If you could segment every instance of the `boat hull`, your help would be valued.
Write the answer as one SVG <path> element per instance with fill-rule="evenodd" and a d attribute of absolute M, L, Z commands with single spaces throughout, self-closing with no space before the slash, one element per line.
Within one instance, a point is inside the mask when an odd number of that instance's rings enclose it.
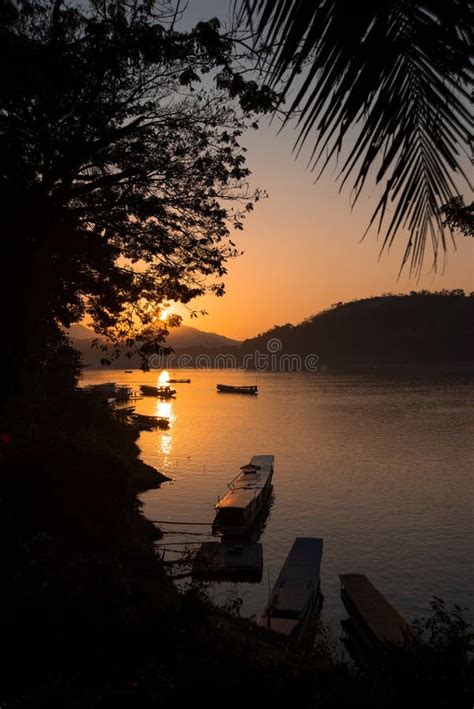
<path fill-rule="evenodd" d="M 409 633 L 409 626 L 399 613 L 373 585 L 365 574 L 340 574 L 341 588 L 340 593 L 342 601 L 350 618 L 350 628 L 352 637 L 357 639 L 357 647 L 363 647 L 368 654 L 378 653 L 390 645 L 403 646 Z"/>
<path fill-rule="evenodd" d="M 225 385 L 217 384 L 217 393 L 232 393 L 250 395 L 258 395 L 258 386 L 237 386 Z"/>

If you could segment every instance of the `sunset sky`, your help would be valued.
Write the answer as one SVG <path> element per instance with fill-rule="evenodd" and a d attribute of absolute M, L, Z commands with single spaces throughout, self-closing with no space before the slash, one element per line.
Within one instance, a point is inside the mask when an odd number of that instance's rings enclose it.
<path fill-rule="evenodd" d="M 474 240 L 461 236 L 457 237 L 456 252 L 451 248 L 445 259 L 440 255 L 438 273 L 433 273 L 431 255 L 428 250 L 422 277 L 418 280 L 409 277 L 408 269 L 398 278 L 406 236 L 400 231 L 393 247 L 379 259 L 380 245 L 374 232 L 369 233 L 364 241 L 360 242 L 381 190 L 369 182 L 354 210 L 350 209 L 350 188 L 340 193 L 331 168 L 315 185 L 313 175 L 305 169 L 305 159 L 295 161 L 291 151 L 296 134 L 291 127 L 277 136 L 277 124 L 262 123 L 259 131 L 251 131 L 242 141 L 248 150 L 248 164 L 252 172 L 252 185 L 266 189 L 270 197 L 260 203 L 246 221 L 245 231 L 236 233 L 237 245 L 246 253 L 229 265 L 225 298 L 205 297 L 192 303 L 197 309 L 205 308 L 209 314 L 190 323 L 202 329 L 241 339 L 286 322 L 298 322 L 335 302 L 381 294 L 385 292 L 406 292 L 423 288 L 432 290 L 459 288 L 469 291 L 474 290 Z M 225 21 L 227 0 L 190 0 L 186 16 L 186 24 L 216 16 Z M 471 198 L 464 190 L 466 201 Z"/>

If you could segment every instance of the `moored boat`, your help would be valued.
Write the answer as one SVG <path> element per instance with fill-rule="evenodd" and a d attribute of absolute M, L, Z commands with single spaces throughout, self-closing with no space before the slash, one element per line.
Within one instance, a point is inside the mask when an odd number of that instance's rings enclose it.
<path fill-rule="evenodd" d="M 191 379 L 187 378 L 183 378 L 185 379 L 170 379 L 169 378 L 168 383 L 175 383 L 173 384 L 180 383 L 191 383 Z"/>
<path fill-rule="evenodd" d="M 263 549 L 261 543 L 242 544 L 215 542 L 204 542 L 196 554 L 192 569 L 192 578 L 201 580 L 252 582 L 258 583 L 262 580 L 263 564 Z"/>
<path fill-rule="evenodd" d="M 92 393 L 94 395 L 105 399 L 111 403 L 120 403 L 128 401 L 134 398 L 133 392 L 130 386 L 123 385 L 119 385 L 113 382 L 106 382 L 98 384 L 94 384 L 81 387 L 81 391 Z"/>
<path fill-rule="evenodd" d="M 242 466 L 238 475 L 229 484 L 229 492 L 215 505 L 216 515 L 213 524 L 213 531 L 229 536 L 236 536 L 244 534 L 249 530 L 262 510 L 270 492 L 273 473 L 274 455 L 258 455 L 253 457 L 249 464 Z"/>
<path fill-rule="evenodd" d="M 131 413 L 129 417 L 133 425 L 140 430 L 150 431 L 159 428 L 163 430 L 169 429 L 170 421 L 169 423 L 169 418 L 165 417 L 155 416 L 150 416 L 139 414 Z"/>
<path fill-rule="evenodd" d="M 256 385 L 250 386 L 234 386 L 230 385 L 218 384 L 217 387 L 217 391 L 220 393 L 234 393 L 254 395 L 258 394 L 258 388 Z"/>
<path fill-rule="evenodd" d="M 341 598 L 350 617 L 350 621 L 346 621 L 343 627 L 347 630 L 352 641 L 352 645 L 360 659 L 362 655 L 368 655 L 379 652 L 389 645 L 403 645 L 409 632 L 409 625 L 388 601 L 373 585 L 364 574 L 352 574 L 339 575 L 341 586 Z"/>
<path fill-rule="evenodd" d="M 170 398 L 175 397 L 176 391 L 170 387 L 166 385 L 157 387 L 148 385 L 140 385 L 141 393 L 145 396 L 154 396 L 160 398 L 166 399 Z"/>
<path fill-rule="evenodd" d="M 323 548 L 323 539 L 319 538 L 299 537 L 295 540 L 276 581 L 267 604 L 258 622 L 262 626 L 284 635 L 297 639 L 301 639 L 309 625 L 320 609 L 322 598 L 320 587 L 320 570 Z"/>

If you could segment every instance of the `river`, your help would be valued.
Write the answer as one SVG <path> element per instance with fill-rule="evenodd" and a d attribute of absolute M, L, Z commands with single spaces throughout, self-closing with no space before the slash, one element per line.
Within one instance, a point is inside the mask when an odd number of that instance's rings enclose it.
<path fill-rule="evenodd" d="M 170 430 L 141 433 L 139 441 L 142 459 L 173 479 L 169 482 L 142 495 L 145 515 L 156 520 L 212 522 L 216 499 L 226 493 L 227 484 L 255 454 L 274 454 L 273 502 L 261 539 L 264 555 L 264 571 L 262 583 L 219 587 L 220 596 L 235 592 L 242 600 L 242 615 L 260 614 L 268 595 L 268 583 L 273 584 L 296 535 L 325 538 L 322 566 L 323 616 L 336 633 L 345 612 L 339 598 L 338 573 L 364 572 L 408 621 L 427 614 L 433 594 L 450 604 L 471 605 L 474 586 L 473 537 L 474 506 L 473 383 L 459 377 L 450 379 L 368 376 L 340 376 L 327 373 L 261 373 L 207 370 L 182 370 L 169 375 L 192 378 L 191 384 L 176 384 L 176 400 L 158 403 L 153 397 L 138 400 L 136 412 L 169 416 Z M 156 384 L 159 372 L 86 371 L 85 384 L 111 380 L 138 388 L 141 383 Z M 258 397 L 216 393 L 216 383 L 258 384 Z M 165 558 L 172 559 L 181 545 L 173 543 L 194 538 L 166 534 L 162 543 L 169 543 Z"/>

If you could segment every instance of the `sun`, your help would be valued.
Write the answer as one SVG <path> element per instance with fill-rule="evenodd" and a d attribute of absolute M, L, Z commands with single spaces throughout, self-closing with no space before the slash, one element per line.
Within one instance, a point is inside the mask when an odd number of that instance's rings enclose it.
<path fill-rule="evenodd" d="M 167 384 L 170 376 L 168 371 L 167 370 L 163 370 L 160 374 L 158 378 L 158 386 L 162 386 Z"/>
<path fill-rule="evenodd" d="M 168 307 L 163 310 L 162 311 L 159 318 L 162 321 L 166 321 L 171 314 L 171 309 Z"/>

